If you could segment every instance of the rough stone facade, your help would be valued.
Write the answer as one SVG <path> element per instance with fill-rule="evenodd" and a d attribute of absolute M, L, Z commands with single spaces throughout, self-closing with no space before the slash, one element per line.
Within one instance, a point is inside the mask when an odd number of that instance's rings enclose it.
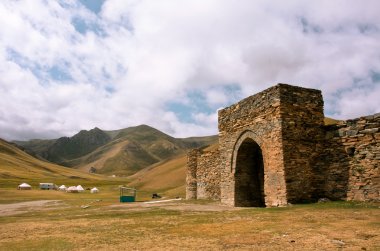
<path fill-rule="evenodd" d="M 186 199 L 214 199 L 216 200 L 220 198 L 220 175 L 219 168 L 220 164 L 219 151 L 210 151 L 204 152 L 199 149 L 194 149 L 188 152 L 188 169 L 187 182 Z"/>
<path fill-rule="evenodd" d="M 380 201 L 380 113 L 375 115 L 363 117 L 352 120 L 343 121 L 335 125 L 324 127 L 324 141 L 323 150 L 319 157 L 320 161 L 316 168 L 317 173 L 322 175 L 316 175 L 315 185 L 318 189 L 318 193 L 323 195 L 332 199 L 355 200 L 360 201 Z"/>
<path fill-rule="evenodd" d="M 343 122 L 333 126 L 324 126 L 323 101 L 321 91 L 283 84 L 279 84 L 219 111 L 219 147 L 217 151 L 205 152 L 196 149 L 188 152 L 187 199 L 214 199 L 233 206 L 278 206 L 305 201 L 312 201 L 322 197 L 334 199 L 361 200 L 379 200 L 379 164 L 380 160 L 379 129 L 380 114 Z"/>

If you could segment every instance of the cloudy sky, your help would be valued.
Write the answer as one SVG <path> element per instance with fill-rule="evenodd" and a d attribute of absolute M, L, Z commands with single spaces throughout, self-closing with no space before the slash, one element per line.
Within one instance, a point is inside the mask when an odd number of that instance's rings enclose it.
<path fill-rule="evenodd" d="M 82 129 L 97 127 L 107 130 L 118 129 L 146 123 L 176 137 L 217 134 L 217 110 L 280 82 L 321 89 L 325 100 L 325 114 L 333 118 L 346 119 L 380 112 L 380 1 L 374 0 L 267 1 L 235 0 L 78 0 L 24 0 L 20 1 L 2 0 L 0 4 L 0 137 L 8 140 L 70 136 Z"/>

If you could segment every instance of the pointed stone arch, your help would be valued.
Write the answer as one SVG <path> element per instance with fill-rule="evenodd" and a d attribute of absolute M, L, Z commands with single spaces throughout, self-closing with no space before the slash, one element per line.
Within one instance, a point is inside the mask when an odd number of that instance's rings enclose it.
<path fill-rule="evenodd" d="M 233 163 L 231 166 L 231 172 L 235 173 L 235 167 L 237 167 L 233 164 L 236 163 L 237 154 L 239 149 L 241 145 L 245 140 L 250 139 L 256 142 L 259 146 L 261 148 L 262 141 L 260 137 L 252 131 L 251 130 L 247 130 L 242 132 L 236 141 L 233 148 L 233 151 L 231 163 Z"/>
<path fill-rule="evenodd" d="M 262 149 L 258 143 L 259 139 L 252 131 L 244 131 L 235 144 L 232 163 L 232 170 L 234 177 L 234 206 L 249 207 L 265 207 L 264 178 L 264 165 Z"/>

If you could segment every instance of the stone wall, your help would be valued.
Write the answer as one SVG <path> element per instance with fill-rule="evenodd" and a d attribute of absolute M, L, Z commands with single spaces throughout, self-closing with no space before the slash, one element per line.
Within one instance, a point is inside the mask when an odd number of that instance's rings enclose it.
<path fill-rule="evenodd" d="M 278 206 L 305 201 L 312 201 L 322 197 L 341 199 L 367 201 L 379 200 L 380 173 L 379 175 L 380 149 L 379 143 L 380 135 L 380 114 L 347 121 L 331 126 L 324 126 L 323 101 L 321 91 L 282 84 L 278 84 L 219 111 L 218 117 L 219 139 L 218 151 L 208 152 L 193 150 L 188 153 L 187 187 L 187 199 L 203 198 L 220 199 L 223 203 L 233 206 Z"/>
<path fill-rule="evenodd" d="M 334 199 L 352 200 L 363 201 L 380 201 L 380 113 L 374 115 L 351 120 L 343 121 L 336 125 L 324 127 L 325 135 L 324 150 L 320 155 L 320 163 L 316 166 L 323 175 L 316 176 L 316 183 L 319 183 L 318 195 Z"/>
<path fill-rule="evenodd" d="M 203 151 L 199 149 L 194 149 L 189 151 L 187 155 L 188 159 L 187 165 L 186 192 L 186 199 L 207 199 L 220 200 L 220 156 L 218 150 L 210 151 Z"/>
<path fill-rule="evenodd" d="M 314 188 L 312 183 L 314 176 L 313 167 L 317 161 L 319 153 L 322 148 L 323 132 L 322 127 L 324 123 L 323 102 L 321 91 L 313 89 L 309 89 L 291 86 L 287 86 L 280 89 L 280 112 L 282 120 L 282 142 L 286 184 L 287 192 L 287 198 L 288 202 L 293 203 L 312 200 Z"/>
<path fill-rule="evenodd" d="M 197 184 L 197 182 L 198 184 L 196 172 L 197 174 L 198 157 L 201 153 L 202 152 L 198 149 L 191 149 L 187 154 L 187 166 L 186 187 L 186 199 L 197 199 Z"/>
<path fill-rule="evenodd" d="M 197 179 L 197 199 L 207 199 L 220 200 L 220 161 L 219 150 L 214 150 L 216 151 L 212 151 L 202 152 L 198 157 L 198 166 L 204 168 L 198 168 L 196 173 Z"/>

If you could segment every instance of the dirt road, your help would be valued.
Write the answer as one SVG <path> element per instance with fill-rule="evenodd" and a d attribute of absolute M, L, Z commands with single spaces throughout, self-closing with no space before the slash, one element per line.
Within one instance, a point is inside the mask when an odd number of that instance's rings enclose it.
<path fill-rule="evenodd" d="M 32 211 L 36 211 L 45 210 L 56 208 L 63 202 L 59 200 L 39 200 L 37 201 L 33 201 L 23 202 L 8 204 L 0 204 L 0 217 L 20 214 Z"/>

